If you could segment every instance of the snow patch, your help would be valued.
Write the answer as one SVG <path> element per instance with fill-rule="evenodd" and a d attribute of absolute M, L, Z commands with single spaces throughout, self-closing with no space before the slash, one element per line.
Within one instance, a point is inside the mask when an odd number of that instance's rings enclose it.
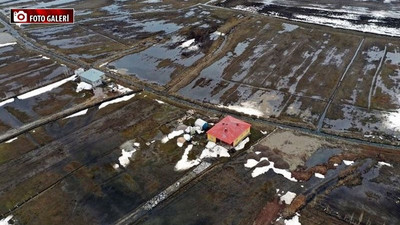
<path fill-rule="evenodd" d="M 78 93 L 82 91 L 83 90 L 91 90 L 93 88 L 92 85 L 89 84 L 85 82 L 80 82 L 77 86 L 76 92 Z"/>
<path fill-rule="evenodd" d="M 0 107 L 4 106 L 4 105 L 14 102 L 14 98 L 10 98 L 10 99 L 5 100 L 1 102 L 0 103 Z"/>
<path fill-rule="evenodd" d="M 117 91 L 121 93 L 126 93 L 132 91 L 131 89 L 118 84 L 117 85 Z"/>
<path fill-rule="evenodd" d="M 137 152 L 136 151 L 136 149 L 132 149 L 134 150 L 129 152 L 122 149 L 122 154 L 119 158 L 118 161 L 119 159 L 119 164 L 123 166 L 124 167 L 128 166 L 130 162 L 130 158 L 132 157 L 133 153 Z"/>
<path fill-rule="evenodd" d="M 254 115 L 258 117 L 260 117 L 264 115 L 264 113 L 259 110 L 255 105 L 255 104 L 248 102 L 243 102 L 239 104 L 241 105 L 232 105 L 226 106 L 222 105 L 218 105 L 219 108 L 224 108 L 228 109 L 242 113 L 249 115 Z"/>
<path fill-rule="evenodd" d="M 379 167 L 380 166 L 384 166 L 393 167 L 393 165 L 385 162 L 380 161 L 382 162 L 378 162 Z"/>
<path fill-rule="evenodd" d="M 12 224 L 8 222 L 12 219 L 13 216 L 11 215 L 9 216 L 7 216 L 7 217 L 0 220 L 0 225 L 7 225 Z"/>
<path fill-rule="evenodd" d="M 230 154 L 229 154 L 227 149 L 212 142 L 208 142 L 207 146 L 206 147 L 202 152 L 200 156 L 200 159 L 207 158 L 226 157 L 230 157 Z M 209 143 L 214 143 L 212 144 Z"/>
<path fill-rule="evenodd" d="M 291 172 L 287 170 L 283 169 L 275 168 L 274 166 L 274 162 L 270 161 L 265 157 L 263 157 L 259 162 L 263 159 L 264 159 L 269 161 L 270 164 L 268 166 L 258 167 L 254 169 L 251 175 L 254 178 L 258 176 L 268 172 L 271 169 L 276 173 L 281 175 L 285 177 L 287 179 L 291 181 L 297 182 L 297 180 L 291 176 Z"/>
<path fill-rule="evenodd" d="M 160 104 L 164 104 L 166 103 L 160 100 L 155 99 L 155 101 L 159 103 Z"/>
<path fill-rule="evenodd" d="M 105 66 L 109 63 L 107 62 L 104 63 L 99 66 L 100 68 Z"/>
<path fill-rule="evenodd" d="M 236 151 L 241 150 L 245 147 L 245 146 L 250 140 L 248 136 L 247 138 L 240 142 L 235 148 L 235 150 L 238 150 Z"/>
<path fill-rule="evenodd" d="M 180 131 L 173 131 L 166 136 L 162 139 L 162 143 L 166 143 L 170 140 L 174 138 L 183 134 L 185 132 L 182 130 L 178 130 Z"/>
<path fill-rule="evenodd" d="M 295 197 L 296 197 L 296 193 L 295 193 L 288 191 L 285 195 L 281 196 L 280 199 L 281 202 L 285 202 L 285 204 L 290 205 Z"/>
<path fill-rule="evenodd" d="M 343 160 L 343 163 L 348 166 L 354 164 L 354 161 L 347 160 Z"/>
<path fill-rule="evenodd" d="M 133 95 L 129 95 L 118 98 L 108 101 L 102 103 L 99 107 L 99 109 L 101 109 L 109 105 L 121 102 L 127 101 L 136 96 L 134 95 L 136 94 L 131 94 Z"/>
<path fill-rule="evenodd" d="M 290 219 L 286 220 L 286 218 L 284 221 L 285 225 L 301 225 L 301 224 L 299 220 L 300 215 L 297 213 L 296 214 L 296 215 Z"/>
<path fill-rule="evenodd" d="M 186 41 L 179 46 L 182 48 L 187 48 L 192 45 L 195 41 L 195 39 L 191 39 L 187 41 Z"/>
<path fill-rule="evenodd" d="M 10 139 L 4 142 L 7 143 L 11 143 L 19 138 L 17 137 Z"/>
<path fill-rule="evenodd" d="M 83 110 L 68 116 L 63 119 L 73 118 L 71 117 L 76 117 L 84 115 L 88 112 L 88 109 L 85 109 Z"/>
<path fill-rule="evenodd" d="M 183 155 L 181 159 L 179 160 L 175 166 L 175 170 L 178 171 L 186 170 L 192 168 L 192 167 L 197 165 L 200 164 L 201 160 L 200 159 L 192 160 L 188 160 L 188 156 L 193 147 L 193 145 L 189 145 L 185 150 Z"/>
<path fill-rule="evenodd" d="M 75 80 L 77 76 L 75 75 L 72 76 L 62 80 L 45 86 L 40 88 L 35 89 L 24 94 L 18 96 L 17 98 L 20 99 L 26 99 L 42 94 L 52 90 L 59 87 L 67 82 Z"/>
<path fill-rule="evenodd" d="M 322 179 L 326 178 L 325 177 L 324 175 L 319 173 L 315 173 L 315 175 L 314 173 L 315 177 Z"/>
<path fill-rule="evenodd" d="M 18 44 L 16 43 L 18 42 L 12 42 L 8 43 L 0 44 L 0 48 L 3 47 L 14 45 Z"/>

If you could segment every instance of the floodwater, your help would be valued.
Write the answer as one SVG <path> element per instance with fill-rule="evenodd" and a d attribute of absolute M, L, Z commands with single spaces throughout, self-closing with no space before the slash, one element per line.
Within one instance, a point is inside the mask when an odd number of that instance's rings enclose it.
<path fill-rule="evenodd" d="M 170 80 L 173 73 L 177 67 L 188 67 L 205 55 L 200 52 L 186 57 L 181 54 L 186 51 L 178 46 L 172 49 L 168 46 L 175 44 L 173 41 L 166 42 L 168 43 L 155 45 L 141 52 L 125 56 L 109 64 L 109 65 L 114 66 L 119 70 L 123 71 L 129 74 L 134 75 L 141 79 L 163 85 L 167 84 Z M 167 65 L 163 65 L 159 64 L 164 60 L 168 61 Z M 171 39 L 173 40 L 179 39 L 175 37 Z"/>
<path fill-rule="evenodd" d="M 310 156 L 310 157 L 306 162 L 305 164 L 307 168 L 311 168 L 315 166 L 324 164 L 324 163 L 328 162 L 329 158 L 333 157 L 332 156 L 340 154 L 342 151 L 341 149 L 337 148 L 320 148 Z"/>
<path fill-rule="evenodd" d="M 388 176 L 386 175 L 380 175 L 380 170 L 385 169 L 391 170 L 391 168 L 384 168 L 376 165 L 371 168 L 369 168 L 373 160 L 367 159 L 363 164 L 356 172 L 361 172 L 362 184 L 350 187 L 346 186 L 342 186 L 333 190 L 323 200 L 322 205 L 328 206 L 333 212 L 337 212 L 340 216 L 346 220 L 351 220 L 357 223 L 359 219 L 364 222 L 368 220 L 375 221 L 375 224 L 399 224 L 400 222 L 397 214 L 400 210 L 400 204 L 395 203 L 400 196 L 400 192 L 397 186 L 393 185 L 389 185 L 373 180 L 379 176 Z M 393 180 L 390 182 L 399 182 L 399 176 L 394 176 L 391 178 L 385 177 Z"/>

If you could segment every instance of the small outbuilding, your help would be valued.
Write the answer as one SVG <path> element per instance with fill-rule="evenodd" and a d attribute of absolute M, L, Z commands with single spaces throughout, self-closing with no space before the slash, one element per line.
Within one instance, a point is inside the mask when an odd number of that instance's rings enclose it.
<path fill-rule="evenodd" d="M 90 84 L 94 87 L 100 86 L 105 78 L 105 76 L 104 72 L 94 69 L 90 69 L 86 71 L 79 74 L 78 74 L 81 80 L 82 81 L 86 83 Z"/>
<path fill-rule="evenodd" d="M 199 127 L 203 130 L 206 130 L 208 127 L 208 123 L 205 121 L 199 118 L 195 121 L 195 126 Z"/>
<path fill-rule="evenodd" d="M 209 141 L 215 142 L 220 141 L 230 145 L 235 146 L 239 143 L 250 134 L 250 132 L 251 124 L 245 122 L 235 118 L 231 116 L 227 116 L 219 122 L 209 130 L 207 132 L 207 137 Z"/>

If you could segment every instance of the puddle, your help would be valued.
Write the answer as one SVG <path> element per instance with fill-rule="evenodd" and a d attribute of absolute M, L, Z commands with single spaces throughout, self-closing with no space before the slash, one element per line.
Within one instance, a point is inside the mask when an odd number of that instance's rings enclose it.
<path fill-rule="evenodd" d="M 342 151 L 341 149 L 337 148 L 320 148 L 312 154 L 305 164 L 307 168 L 309 168 L 326 163 L 329 159 L 332 156 L 340 154 Z"/>

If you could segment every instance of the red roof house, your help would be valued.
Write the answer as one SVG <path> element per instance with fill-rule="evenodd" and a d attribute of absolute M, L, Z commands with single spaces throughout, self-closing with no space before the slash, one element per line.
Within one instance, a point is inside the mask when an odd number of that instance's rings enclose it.
<path fill-rule="evenodd" d="M 208 140 L 215 142 L 218 140 L 230 145 L 235 146 L 246 137 L 250 134 L 250 132 L 251 124 L 245 122 L 235 118 L 231 116 L 227 116 L 219 122 L 209 130 L 207 132 L 207 136 Z"/>

